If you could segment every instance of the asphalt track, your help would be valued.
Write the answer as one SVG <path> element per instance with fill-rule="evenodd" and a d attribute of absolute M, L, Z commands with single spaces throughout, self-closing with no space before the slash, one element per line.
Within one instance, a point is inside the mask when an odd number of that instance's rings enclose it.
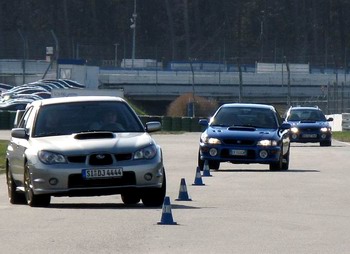
<path fill-rule="evenodd" d="M 293 144 L 291 150 L 290 170 L 283 172 L 270 172 L 267 165 L 243 165 L 223 164 L 220 171 L 211 173 L 212 177 L 202 177 L 204 185 L 194 185 L 198 145 L 199 133 L 186 133 L 176 135 L 154 134 L 154 138 L 162 146 L 168 182 L 167 195 L 170 201 L 170 210 L 173 220 L 178 225 L 157 225 L 164 214 L 162 208 L 145 208 L 141 204 L 129 207 L 124 206 L 118 195 L 98 197 L 73 198 L 65 197 L 53 198 L 49 208 L 31 208 L 25 205 L 10 205 L 7 199 L 5 175 L 0 175 L 0 244 L 2 253 L 153 253 L 318 253 L 350 253 L 350 175 L 349 164 L 350 146 L 346 143 L 334 141 L 332 147 L 321 147 L 317 144 Z M 180 182 L 183 177 L 186 181 L 187 193 L 193 201 L 177 201 L 180 191 Z"/>

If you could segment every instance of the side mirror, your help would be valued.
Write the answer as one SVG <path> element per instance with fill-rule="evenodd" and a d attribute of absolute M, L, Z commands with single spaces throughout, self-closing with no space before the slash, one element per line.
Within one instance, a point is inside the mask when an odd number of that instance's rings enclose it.
<path fill-rule="evenodd" d="M 25 128 L 13 128 L 11 131 L 11 137 L 22 139 L 27 139 L 28 137 L 27 133 L 26 132 Z"/>
<path fill-rule="evenodd" d="M 291 124 L 286 122 L 283 122 L 280 126 L 279 128 L 282 130 L 290 129 L 291 128 Z"/>
<path fill-rule="evenodd" d="M 331 117 L 327 119 L 327 121 L 331 121 L 335 120 Z"/>
<path fill-rule="evenodd" d="M 199 125 L 206 127 L 207 127 L 209 123 L 207 119 L 200 119 L 198 123 L 199 123 Z"/>
<path fill-rule="evenodd" d="M 157 131 L 161 129 L 161 123 L 158 121 L 154 121 L 150 122 L 147 122 L 146 125 L 146 131 L 149 132 L 153 132 Z"/>

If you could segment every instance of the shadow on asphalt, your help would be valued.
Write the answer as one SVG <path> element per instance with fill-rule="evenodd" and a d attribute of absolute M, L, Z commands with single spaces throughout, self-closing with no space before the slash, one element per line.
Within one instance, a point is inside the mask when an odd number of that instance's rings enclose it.
<path fill-rule="evenodd" d="M 318 173 L 321 171 L 317 170 L 311 170 L 295 169 L 283 170 L 279 171 L 260 169 L 221 169 L 217 171 L 210 171 L 213 172 L 217 173 L 236 172 L 243 172 L 252 173 L 261 172 L 280 173 Z"/>
<path fill-rule="evenodd" d="M 156 207 L 146 207 L 141 203 L 134 205 L 125 205 L 121 203 L 117 204 L 111 203 L 51 203 L 49 207 L 46 208 L 49 209 L 102 209 L 100 210 L 107 209 L 128 209 L 126 210 L 135 209 L 148 209 L 146 210 L 153 209 L 162 209 L 162 206 Z M 178 204 L 179 203 L 175 204 L 171 204 L 171 208 L 174 209 L 200 209 L 200 207 L 196 207 L 188 205 Z M 178 202 L 186 202 L 186 204 L 190 204 L 191 201 L 175 201 Z"/>

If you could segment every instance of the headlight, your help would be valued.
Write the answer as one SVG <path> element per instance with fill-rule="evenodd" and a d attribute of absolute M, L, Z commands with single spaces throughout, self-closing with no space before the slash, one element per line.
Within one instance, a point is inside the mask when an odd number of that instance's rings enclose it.
<path fill-rule="evenodd" d="M 205 143 L 206 144 L 217 145 L 221 144 L 221 140 L 220 140 L 216 138 L 209 138 L 207 134 L 208 133 L 203 133 L 201 136 L 201 142 Z"/>
<path fill-rule="evenodd" d="M 275 140 L 261 140 L 259 141 L 258 141 L 257 145 L 262 146 L 277 146 L 277 141 Z"/>
<path fill-rule="evenodd" d="M 154 158 L 157 152 L 157 149 L 155 145 L 151 145 L 151 146 L 146 147 L 139 150 L 134 153 L 133 159 L 137 160 L 140 159 L 150 159 Z"/>
<path fill-rule="evenodd" d="M 298 131 L 299 131 L 297 127 L 293 127 L 290 129 L 292 133 L 298 133 Z"/>
<path fill-rule="evenodd" d="M 67 163 L 66 159 L 65 158 L 62 154 L 46 151 L 39 151 L 38 153 L 38 157 L 41 162 L 45 164 L 62 164 Z"/>
<path fill-rule="evenodd" d="M 323 127 L 319 130 L 322 132 L 326 132 L 330 130 L 326 127 Z"/>

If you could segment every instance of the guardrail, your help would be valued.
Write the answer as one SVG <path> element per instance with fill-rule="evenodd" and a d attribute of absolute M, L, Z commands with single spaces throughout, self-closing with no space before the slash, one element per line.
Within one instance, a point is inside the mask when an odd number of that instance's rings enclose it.
<path fill-rule="evenodd" d="M 203 127 L 198 124 L 200 118 L 196 117 L 179 117 L 159 116 L 143 115 L 139 115 L 140 118 L 143 124 L 147 122 L 153 121 L 157 121 L 161 122 L 162 126 L 162 131 L 174 131 L 195 132 L 199 132 L 203 131 Z M 350 131 L 350 113 L 341 113 L 343 114 L 331 115 L 327 115 L 327 117 L 333 117 L 335 121 L 330 122 L 332 126 L 333 131 Z M 13 125 L 16 114 L 16 112 L 12 111 L 0 111 L 0 130 L 8 130 L 13 128 Z"/>
<path fill-rule="evenodd" d="M 202 131 L 202 127 L 198 124 L 199 118 L 193 117 L 179 117 L 157 116 L 141 115 L 139 116 L 143 124 L 152 121 L 157 121 L 161 122 L 162 126 L 162 131 L 177 131 L 194 132 L 198 132 Z M 0 130 L 8 130 L 13 128 L 14 124 L 14 120 L 16 115 L 16 111 L 0 111 Z"/>

